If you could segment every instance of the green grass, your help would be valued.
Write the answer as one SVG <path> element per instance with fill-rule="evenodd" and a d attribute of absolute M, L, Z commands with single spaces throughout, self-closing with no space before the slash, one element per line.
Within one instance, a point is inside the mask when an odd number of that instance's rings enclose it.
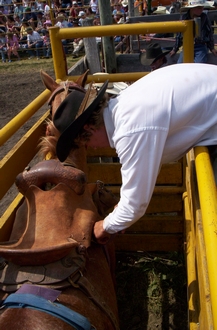
<path fill-rule="evenodd" d="M 11 74 L 15 73 L 17 74 L 22 73 L 39 72 L 41 68 L 45 71 L 54 71 L 53 60 L 52 58 L 48 59 L 43 59 L 37 60 L 36 58 L 29 60 L 26 58 L 24 58 L 19 61 L 17 61 L 17 59 L 13 57 L 11 63 L 5 62 L 7 63 L 4 63 L 0 62 L 0 74 L 7 74 L 5 73 Z M 67 56 L 67 61 L 68 69 L 75 64 L 78 60 L 79 59 L 73 59 L 71 55 Z"/>

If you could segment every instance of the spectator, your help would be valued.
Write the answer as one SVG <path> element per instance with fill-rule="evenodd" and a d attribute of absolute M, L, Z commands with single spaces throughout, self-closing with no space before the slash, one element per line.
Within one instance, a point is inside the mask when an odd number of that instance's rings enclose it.
<path fill-rule="evenodd" d="M 22 2 L 24 9 L 30 7 L 31 7 L 30 1 L 31 2 L 30 0 L 22 0 Z"/>
<path fill-rule="evenodd" d="M 19 36 L 20 34 L 20 30 L 22 25 L 22 21 L 18 15 L 16 15 L 14 16 L 15 24 L 14 22 L 15 34 L 16 32 Z"/>
<path fill-rule="evenodd" d="M 86 14 L 86 18 L 90 19 L 94 19 L 96 15 L 93 13 L 91 7 L 89 7 L 85 10 Z"/>
<path fill-rule="evenodd" d="M 10 15 L 7 16 L 6 28 L 7 32 L 14 32 L 14 28 L 15 22 L 14 17 Z"/>
<path fill-rule="evenodd" d="M 154 10 L 153 10 L 152 14 L 155 15 L 165 15 L 170 14 L 170 13 L 165 6 L 159 6 Z"/>
<path fill-rule="evenodd" d="M 126 16 L 128 13 L 128 0 L 124 0 L 122 1 L 121 2 L 122 8 L 124 9 Z"/>
<path fill-rule="evenodd" d="M 68 19 L 68 27 L 73 27 L 73 23 L 74 19 L 72 16 L 69 16 Z"/>
<path fill-rule="evenodd" d="M 129 85 L 123 82 L 109 82 L 107 87 L 106 92 L 110 98 L 113 97 L 114 97 L 121 93 L 124 89 L 126 89 Z M 94 82 L 93 84 L 93 88 L 94 86 L 98 91 L 103 85 L 103 83 Z M 100 72 L 96 72 L 98 73 L 94 73 L 93 75 L 106 75 L 109 73 Z"/>
<path fill-rule="evenodd" d="M 47 18 L 49 16 L 50 18 L 50 11 L 51 9 L 49 5 L 47 0 L 45 0 L 44 3 L 44 14 Z"/>
<path fill-rule="evenodd" d="M 56 17 L 57 23 L 54 25 L 59 27 L 62 28 L 68 28 L 68 23 L 64 14 L 60 13 L 59 15 L 58 13 L 57 19 Z M 67 41 L 66 39 L 62 39 L 62 42 L 64 49 L 65 54 L 69 53 L 68 52 Z"/>
<path fill-rule="evenodd" d="M 22 3 L 20 3 L 19 0 L 18 1 L 18 2 L 15 2 L 14 5 L 14 16 L 19 16 L 19 17 L 22 21 L 23 17 L 23 13 L 24 9 L 22 5 Z"/>
<path fill-rule="evenodd" d="M 152 15 L 169 15 L 170 13 L 165 6 L 159 6 L 153 11 Z M 150 35 L 155 38 L 166 38 L 173 37 L 173 33 L 158 33 Z"/>
<path fill-rule="evenodd" d="M 27 29 L 29 26 L 29 24 L 27 20 L 25 18 L 24 20 L 23 18 L 22 23 L 20 30 L 20 42 L 23 48 L 24 47 L 27 45 Z"/>
<path fill-rule="evenodd" d="M 39 33 L 38 32 L 33 30 L 32 27 L 29 26 L 27 29 L 27 45 L 28 49 L 29 59 L 32 59 L 34 56 L 33 50 L 31 49 L 35 49 L 37 58 L 39 61 L 40 57 L 40 49 L 42 49 L 43 45 L 43 40 Z"/>
<path fill-rule="evenodd" d="M 7 17 L 8 16 L 4 15 L 2 11 L 0 11 L 0 29 L 6 32 L 6 29 Z"/>
<path fill-rule="evenodd" d="M 51 54 L 51 44 L 50 40 L 49 31 L 47 30 L 45 30 L 43 38 L 43 50 L 45 58 L 50 58 Z"/>
<path fill-rule="evenodd" d="M 77 0 L 77 3 L 79 7 L 83 7 L 84 5 L 84 4 L 83 0 L 79 1 L 81 0 Z"/>
<path fill-rule="evenodd" d="M 43 12 L 38 12 L 37 15 L 37 19 L 35 31 L 36 31 L 40 34 L 43 35 L 44 31 L 44 25 L 45 19 L 43 15 Z"/>
<path fill-rule="evenodd" d="M 24 10 L 23 18 L 26 19 L 33 29 L 35 29 L 37 22 L 37 17 L 35 13 L 31 11 L 31 8 L 30 7 L 26 7 Z"/>
<path fill-rule="evenodd" d="M 96 15 L 94 20 L 93 23 L 94 26 L 98 26 L 101 25 L 100 16 L 101 15 Z"/>
<path fill-rule="evenodd" d="M 98 0 L 90 0 L 89 5 L 92 11 L 95 15 L 99 13 L 98 2 Z"/>
<path fill-rule="evenodd" d="M 0 5 L 0 11 L 3 15 L 7 16 L 8 14 L 8 7 L 6 6 Z"/>
<path fill-rule="evenodd" d="M 114 19 L 117 24 L 123 24 L 124 22 L 124 16 L 122 12 L 121 11 L 117 11 L 115 15 L 114 14 Z"/>
<path fill-rule="evenodd" d="M 74 58 L 78 58 L 79 56 L 79 51 L 84 47 L 84 43 L 83 38 L 75 38 L 73 41 L 73 52 L 72 57 Z"/>
<path fill-rule="evenodd" d="M 83 21 L 86 17 L 86 13 L 84 11 L 80 11 L 78 15 L 79 21 L 80 26 L 82 26 L 82 23 Z"/>
<path fill-rule="evenodd" d="M 59 13 L 56 19 L 57 22 L 56 22 L 55 26 L 57 26 L 61 28 L 66 28 L 68 27 L 68 23 L 66 19 L 66 16 L 64 14 L 60 13 L 60 15 Z"/>
<path fill-rule="evenodd" d="M 6 63 L 4 62 L 6 62 L 5 58 L 6 46 L 6 40 L 5 33 L 4 31 L 0 29 L 0 51 L 2 62 Z"/>
<path fill-rule="evenodd" d="M 47 30 L 50 26 L 51 28 L 52 24 L 51 20 L 46 20 L 43 25 L 44 26 L 44 30 Z"/>
<path fill-rule="evenodd" d="M 166 55 L 171 51 L 163 51 L 158 43 L 153 43 L 155 44 L 149 44 L 147 48 L 145 53 L 141 53 L 140 56 L 140 61 L 142 65 L 146 66 L 150 66 L 152 72 L 153 71 L 164 66 L 167 62 L 167 60 Z"/>
<path fill-rule="evenodd" d="M 14 54 L 20 61 L 20 57 L 18 53 L 19 46 L 18 37 L 12 32 L 7 32 L 6 35 L 6 45 L 8 58 L 8 62 L 11 62 L 11 54 Z"/>
<path fill-rule="evenodd" d="M 72 16 L 74 18 L 78 17 L 79 12 L 79 8 L 77 3 L 78 2 L 74 1 L 73 0 L 72 5 L 70 8 L 70 16 Z"/>
<path fill-rule="evenodd" d="M 38 7 L 38 11 L 40 11 L 44 13 L 45 3 L 46 5 L 46 0 L 39 0 L 37 3 Z"/>
<path fill-rule="evenodd" d="M 208 49 L 217 57 L 217 52 L 214 47 L 214 42 L 213 33 L 210 21 L 206 13 L 203 12 L 204 8 L 210 9 L 215 7 L 212 7 L 212 2 L 207 2 L 199 0 L 194 0 L 194 2 L 189 1 L 187 5 L 181 8 L 183 10 L 187 9 L 187 13 L 186 13 L 181 16 L 181 20 L 189 20 L 200 17 L 201 19 L 201 36 L 194 38 L 194 63 L 206 63 L 207 59 Z M 175 44 L 172 51 L 170 52 L 170 56 L 174 56 L 182 45 L 182 33 L 177 33 L 176 40 Z M 183 63 L 183 52 L 181 52 L 178 59 L 178 63 Z"/>
<path fill-rule="evenodd" d="M 112 13 L 113 16 L 115 16 L 117 12 L 121 12 L 124 17 L 125 11 L 124 9 L 123 9 L 121 4 L 119 3 L 118 3 L 114 6 L 115 8 Z"/>
<path fill-rule="evenodd" d="M 64 9 L 69 9 L 71 5 L 71 4 L 70 0 L 60 0 L 61 8 Z"/>

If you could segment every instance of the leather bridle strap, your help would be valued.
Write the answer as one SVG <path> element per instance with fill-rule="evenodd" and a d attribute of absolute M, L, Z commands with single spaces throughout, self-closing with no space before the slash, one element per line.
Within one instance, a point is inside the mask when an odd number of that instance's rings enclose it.
<path fill-rule="evenodd" d="M 48 101 L 48 103 L 49 107 L 56 96 L 58 94 L 62 92 L 68 88 L 68 90 L 69 94 L 72 90 L 77 90 L 83 92 L 85 92 L 85 89 L 81 86 L 77 85 L 73 83 L 69 83 L 69 84 L 65 86 L 61 86 L 61 85 L 54 90 L 50 97 Z"/>

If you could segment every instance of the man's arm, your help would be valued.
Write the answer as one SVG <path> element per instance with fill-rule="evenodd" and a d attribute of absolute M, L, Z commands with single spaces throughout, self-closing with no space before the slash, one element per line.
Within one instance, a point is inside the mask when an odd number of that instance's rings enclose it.
<path fill-rule="evenodd" d="M 117 150 L 122 166 L 121 172 L 122 176 L 121 198 L 117 206 L 112 213 L 107 216 L 102 223 L 96 226 L 95 234 L 98 239 L 105 238 L 108 233 L 113 234 L 126 229 L 138 220 L 145 212 L 151 199 L 154 188 L 161 164 L 162 154 L 164 149 L 167 132 L 164 128 L 156 128 L 146 130 L 142 132 L 134 133 L 119 140 L 116 151 Z"/>

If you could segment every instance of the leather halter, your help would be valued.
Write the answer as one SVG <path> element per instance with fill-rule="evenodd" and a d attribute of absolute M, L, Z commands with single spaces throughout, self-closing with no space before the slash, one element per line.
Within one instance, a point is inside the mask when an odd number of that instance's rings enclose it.
<path fill-rule="evenodd" d="M 51 109 L 49 110 L 52 111 L 52 103 L 57 94 L 58 94 L 68 89 L 68 94 L 74 90 L 81 91 L 81 92 L 85 92 L 86 91 L 82 86 L 75 84 L 77 83 L 71 82 L 67 82 L 64 86 L 61 85 L 54 90 L 51 95 L 48 101 L 48 105 L 49 105 Z"/>

